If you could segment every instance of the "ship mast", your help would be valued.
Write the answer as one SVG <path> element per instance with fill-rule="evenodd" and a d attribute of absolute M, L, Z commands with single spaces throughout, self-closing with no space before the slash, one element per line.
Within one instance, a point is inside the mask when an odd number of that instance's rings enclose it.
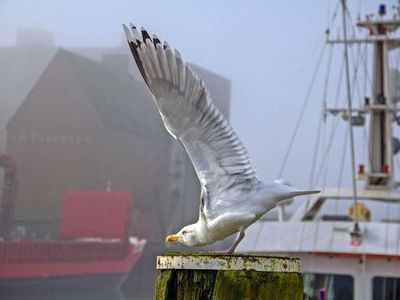
<path fill-rule="evenodd" d="M 397 30 L 400 25 L 400 21 L 397 16 L 391 20 L 385 20 L 386 8 L 383 4 L 379 6 L 379 17 L 376 18 L 368 17 L 363 21 L 357 23 L 358 27 L 367 29 L 369 32 L 369 37 L 362 39 L 346 39 L 328 40 L 328 43 L 334 44 L 339 43 L 351 44 L 362 43 L 369 43 L 374 45 L 374 55 L 373 76 L 372 97 L 365 99 L 364 107 L 359 109 L 352 109 L 350 113 L 346 108 L 339 108 L 327 109 L 327 111 L 336 113 L 341 112 L 345 113 L 349 112 L 350 122 L 356 121 L 357 116 L 352 113 L 370 115 L 369 142 L 369 150 L 368 171 L 365 173 L 366 177 L 366 189 L 391 189 L 394 185 L 394 176 L 391 121 L 393 114 L 399 109 L 394 109 L 394 105 L 389 101 L 388 84 L 388 52 L 400 46 L 400 39 L 391 37 L 388 34 Z"/>
<path fill-rule="evenodd" d="M 358 22 L 358 26 L 369 30 L 370 37 L 375 39 L 374 44 L 374 60 L 373 87 L 370 108 L 370 124 L 369 163 L 369 172 L 367 175 L 367 188 L 373 188 L 390 189 L 393 185 L 394 171 L 393 164 L 392 143 L 391 118 L 393 105 L 388 101 L 389 97 L 388 90 L 388 50 L 398 46 L 399 40 L 391 40 L 387 38 L 388 32 L 395 31 L 400 24 L 400 20 L 394 20 L 390 22 L 381 20 L 369 20 Z M 380 14 L 382 18 L 385 14 L 385 10 L 384 6 L 380 6 Z"/>
<path fill-rule="evenodd" d="M 350 80 L 349 64 L 348 53 L 347 30 L 346 21 L 346 17 L 347 11 L 346 4 L 346 0 L 342 0 L 342 7 L 343 11 L 342 13 L 344 40 L 344 46 L 345 66 L 347 95 L 348 109 L 348 113 L 351 117 L 352 111 L 351 91 Z M 352 182 L 353 194 L 355 206 L 357 206 L 358 201 L 357 192 L 356 174 L 355 167 L 355 155 L 354 144 L 353 125 L 350 118 L 348 122 L 349 126 L 350 138 L 351 160 Z M 358 235 L 359 231 L 358 215 L 358 211 L 356 208 L 355 213 L 355 219 L 354 228 L 353 232 Z"/>

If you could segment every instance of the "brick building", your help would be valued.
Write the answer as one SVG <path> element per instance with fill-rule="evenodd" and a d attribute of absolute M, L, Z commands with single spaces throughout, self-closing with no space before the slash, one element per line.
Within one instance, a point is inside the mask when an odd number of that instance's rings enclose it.
<path fill-rule="evenodd" d="M 15 156 L 18 166 L 19 187 L 15 215 L 18 223 L 39 234 L 40 239 L 48 230 L 57 234 L 62 196 L 71 188 L 103 190 L 110 186 L 114 191 L 131 191 L 134 198 L 133 234 L 148 239 L 145 253 L 127 281 L 126 288 L 131 295 L 151 294 L 156 273 L 153 267 L 155 257 L 164 247 L 165 231 L 175 230 L 196 218 L 198 213 L 199 183 L 190 161 L 179 144 L 167 134 L 146 86 L 139 75 L 127 46 L 111 48 L 78 48 L 65 50 L 56 48 L 48 34 L 44 34 L 44 38 L 18 38 L 16 47 L 0 48 L 0 62 L 3 71 L 0 76 L 3 86 L 0 90 L 0 148 Z M 229 119 L 230 91 L 230 81 L 205 69 L 193 65 L 192 67 L 205 82 L 215 102 L 225 116 Z M 23 33 L 29 37 L 37 32 L 28 31 Z"/>
<path fill-rule="evenodd" d="M 148 91 L 143 82 L 136 80 L 127 68 L 130 57 L 118 54 L 109 54 L 104 56 L 102 62 L 97 62 L 63 49 L 59 49 L 55 53 L 19 107 L 8 122 L 7 129 L 7 152 L 15 156 L 18 165 L 19 185 L 15 219 L 23 221 L 40 222 L 58 220 L 60 213 L 60 202 L 63 195 L 71 188 L 103 190 L 109 185 L 114 190 L 133 192 L 136 211 L 134 221 L 135 233 L 159 242 L 167 226 L 176 227 L 197 214 L 198 182 L 190 162 L 180 147 L 166 132 Z M 206 81 L 217 104 L 228 118 L 230 81 L 199 67 L 193 66 L 196 72 Z"/>

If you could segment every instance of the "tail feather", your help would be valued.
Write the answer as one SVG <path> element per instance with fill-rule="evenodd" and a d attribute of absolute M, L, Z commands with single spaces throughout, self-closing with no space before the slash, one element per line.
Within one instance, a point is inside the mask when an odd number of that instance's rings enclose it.
<path fill-rule="evenodd" d="M 304 195 L 315 194 L 321 192 L 318 190 L 299 190 L 301 191 L 297 191 L 289 192 L 288 194 L 288 198 L 298 196 Z"/>
<path fill-rule="evenodd" d="M 314 194 L 321 192 L 318 190 L 300 190 L 294 187 L 285 185 L 281 185 L 282 190 L 280 192 L 277 196 L 277 202 L 287 199 L 289 199 L 298 196 Z"/>

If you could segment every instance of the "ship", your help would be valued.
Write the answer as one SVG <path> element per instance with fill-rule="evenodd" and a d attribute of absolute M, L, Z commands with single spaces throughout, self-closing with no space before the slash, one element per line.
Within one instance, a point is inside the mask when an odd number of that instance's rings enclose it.
<path fill-rule="evenodd" d="M 146 243 L 146 239 L 141 239 L 130 235 L 133 204 L 132 194 L 128 192 L 80 190 L 71 190 L 62 198 L 59 234 L 57 239 L 47 239 L 39 240 L 26 237 L 17 230 L 13 217 L 17 190 L 17 169 L 16 162 L 10 154 L 0 154 L 0 165 L 4 170 L 4 181 L 1 200 L 2 206 L 1 214 L 0 267 L 0 298 L 6 297 L 12 299 L 32 299 L 33 295 L 38 295 L 41 300 L 47 295 L 55 295 L 61 290 L 64 295 L 76 294 L 83 295 L 88 291 L 89 299 L 95 295 L 110 295 L 116 299 L 113 292 L 118 289 L 141 256 Z"/>
<path fill-rule="evenodd" d="M 338 47 L 343 55 L 343 70 L 340 75 L 346 83 L 345 88 L 345 106 L 334 106 L 324 98 L 319 117 L 324 122 L 332 121 L 347 123 L 347 149 L 350 149 L 351 159 L 333 162 L 343 172 L 345 163 L 350 171 L 351 187 L 333 186 L 312 186 L 314 180 L 310 180 L 310 187 L 320 189 L 321 193 L 298 200 L 302 203 L 288 215 L 292 200 L 277 206 L 277 218 L 272 219 L 267 216 L 248 228 L 246 236 L 238 247 L 238 251 L 248 253 L 293 256 L 301 259 L 304 276 L 304 300 L 328 300 L 373 300 L 400 299 L 400 183 L 395 180 L 396 156 L 400 149 L 400 140 L 393 135 L 396 126 L 400 125 L 398 98 L 389 87 L 392 73 L 389 68 L 389 62 L 393 61 L 394 53 L 400 46 L 400 39 L 396 33 L 400 26 L 399 7 L 394 7 L 393 18 L 387 16 L 385 4 L 379 6 L 378 14 L 371 14 L 363 18 L 358 18 L 355 25 L 360 30 L 347 34 L 348 23 L 352 21 L 346 6 L 346 1 L 342 0 L 340 5 L 342 12 L 342 34 L 337 38 L 331 38 L 328 29 L 325 44 Z M 365 45 L 373 49 L 373 55 L 360 54 L 370 86 L 364 98 L 355 102 L 354 89 L 356 71 L 351 72 L 354 76 L 350 79 L 349 48 L 354 47 L 363 50 Z M 364 143 L 354 150 L 355 140 L 353 133 L 354 128 L 362 128 L 365 133 Z M 320 147 L 325 155 L 333 139 L 332 135 L 326 138 L 328 147 Z M 365 152 L 365 162 L 358 164 L 361 159 L 357 154 Z M 324 177 L 325 172 L 314 172 L 314 177 Z M 363 60 L 372 59 L 372 64 Z M 325 83 L 331 82 L 326 76 Z M 320 165 L 328 166 L 326 161 Z M 357 37 L 358 31 L 363 36 Z M 397 72 L 400 65 L 395 65 Z M 353 102 L 360 103 L 357 107 Z M 331 132 L 335 133 L 334 125 Z M 329 167 L 325 167 L 329 174 Z"/>

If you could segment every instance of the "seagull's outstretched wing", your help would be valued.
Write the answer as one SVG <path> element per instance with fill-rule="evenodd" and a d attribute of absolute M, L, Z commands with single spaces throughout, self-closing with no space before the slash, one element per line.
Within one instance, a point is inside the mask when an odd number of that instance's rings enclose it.
<path fill-rule="evenodd" d="M 163 45 L 156 36 L 151 37 L 142 27 L 141 34 L 132 24 L 130 29 L 124 25 L 128 41 L 135 60 L 140 71 L 153 96 L 166 128 L 171 135 L 182 143 L 190 157 L 202 186 L 202 208 L 206 211 L 212 210 L 224 196 L 224 191 L 234 185 L 247 185 L 252 186 L 258 182 L 255 172 L 251 165 L 247 151 L 219 110 L 214 105 L 204 84 L 182 59 L 178 51 L 171 48 L 165 41 Z"/>

